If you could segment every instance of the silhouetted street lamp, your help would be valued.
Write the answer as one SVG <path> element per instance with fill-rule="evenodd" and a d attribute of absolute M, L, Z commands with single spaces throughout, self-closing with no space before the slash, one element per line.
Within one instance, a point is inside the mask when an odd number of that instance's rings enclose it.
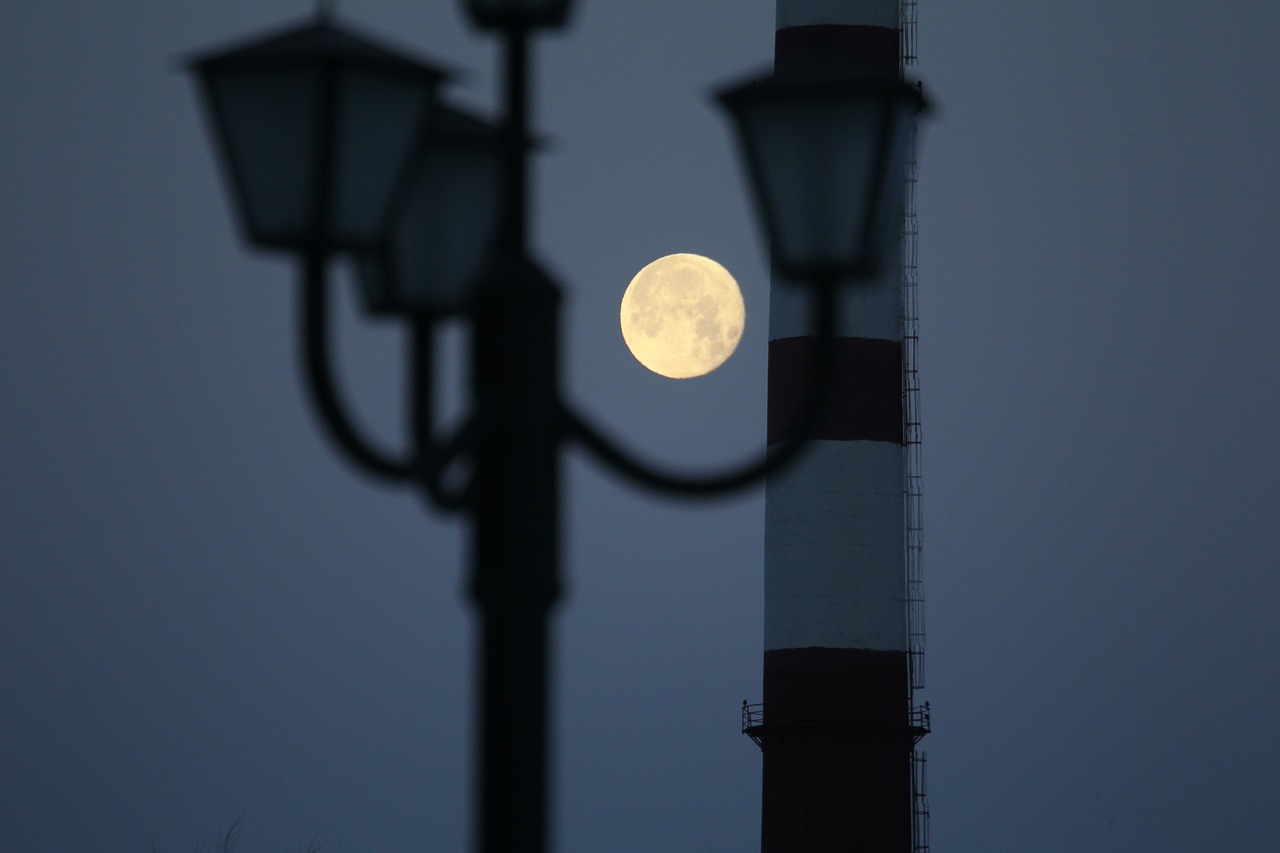
<path fill-rule="evenodd" d="M 469 515 L 473 530 L 470 590 L 481 620 L 477 850 L 487 853 L 537 853 L 546 847 L 547 619 L 558 593 L 560 449 L 572 439 L 615 470 L 650 487 L 682 495 L 718 495 L 753 484 L 795 456 L 805 439 L 784 441 L 754 461 L 715 476 L 685 476 L 657 469 L 624 451 L 566 403 L 559 389 L 559 288 L 529 254 L 527 184 L 530 129 L 527 93 L 528 40 L 534 31 L 563 25 L 569 0 L 466 0 L 473 24 L 500 33 L 505 45 L 505 115 L 497 127 L 438 100 L 442 69 L 400 55 L 337 26 L 324 11 L 313 23 L 193 61 L 246 235 L 257 246 L 295 253 L 303 261 L 301 342 L 307 389 L 328 434 L 348 457 L 370 475 L 415 486 L 438 507 Z M 758 80 L 721 93 L 739 128 L 777 269 L 812 293 L 814 333 L 824 340 L 834 332 L 836 287 L 868 276 L 892 228 L 908 129 L 925 104 L 918 89 L 897 80 L 816 75 Z M 410 327 L 410 448 L 396 456 L 372 445 L 348 418 L 331 369 L 326 268 L 335 253 L 356 258 L 367 311 L 403 320 Z M 471 412 L 451 435 L 438 436 L 432 414 L 432 348 L 439 319 L 452 314 L 471 327 Z M 818 356 L 807 419 L 819 417 L 828 359 Z"/>
<path fill-rule="evenodd" d="M 817 280 L 863 279 L 876 275 L 886 246 L 896 246 L 898 234 L 892 231 L 901 212 L 901 180 L 909 147 L 908 135 L 925 104 L 920 90 L 893 77 L 859 76 L 835 73 L 803 72 L 789 76 L 761 78 L 723 91 L 718 96 L 736 122 L 770 247 L 773 266 L 790 283 L 811 283 Z"/>

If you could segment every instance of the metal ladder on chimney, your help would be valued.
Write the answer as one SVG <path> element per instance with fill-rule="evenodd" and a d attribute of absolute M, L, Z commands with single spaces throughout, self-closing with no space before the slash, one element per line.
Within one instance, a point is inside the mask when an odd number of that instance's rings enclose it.
<path fill-rule="evenodd" d="M 904 447 L 905 482 L 904 486 L 906 595 L 910 680 L 913 705 L 914 692 L 924 687 L 925 620 L 922 561 L 923 541 L 921 453 L 921 426 L 918 371 L 917 248 L 918 227 L 915 202 L 917 171 L 916 131 L 913 127 L 904 178 L 904 209 L 901 238 Z M 922 706 L 924 717 L 911 754 L 912 827 L 912 853 L 929 853 L 929 811 L 926 782 L 927 753 L 917 748 L 919 740 L 929 730 L 928 703 Z M 900 0 L 899 13 L 900 56 L 902 69 L 917 65 L 917 0 Z"/>

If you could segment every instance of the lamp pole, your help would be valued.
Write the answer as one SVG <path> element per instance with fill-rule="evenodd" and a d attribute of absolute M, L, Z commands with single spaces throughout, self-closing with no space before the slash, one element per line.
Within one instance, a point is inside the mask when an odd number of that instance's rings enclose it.
<path fill-rule="evenodd" d="M 475 849 L 480 853 L 542 853 L 548 846 L 549 615 L 559 597 L 560 455 L 566 444 L 576 443 L 614 471 L 653 490 L 690 497 L 719 495 L 749 487 L 796 458 L 827 397 L 837 290 L 868 275 L 885 225 L 867 217 L 893 213 L 878 201 L 893 185 L 893 151 L 840 134 L 882 141 L 895 136 L 882 122 L 912 117 L 925 106 L 918 90 L 896 81 L 757 81 L 724 91 L 720 98 L 739 124 L 775 263 L 811 293 L 811 334 L 819 340 L 806 400 L 793 412 L 791 438 L 720 473 L 685 475 L 640 460 L 570 407 L 559 390 L 559 287 L 532 257 L 528 247 L 529 55 L 533 31 L 562 25 L 569 0 L 465 0 L 474 24 L 503 35 L 505 113 L 498 129 L 438 100 L 435 90 L 446 74 L 435 66 L 411 60 L 335 25 L 330 12 L 302 27 L 193 60 L 247 238 L 258 247 L 293 252 L 302 260 L 301 337 L 305 384 L 319 421 L 340 451 L 364 473 L 415 488 L 438 509 L 463 511 L 472 523 L 470 594 L 478 613 L 479 659 Z M 400 318 L 409 327 L 409 449 L 389 454 L 364 437 L 347 413 L 330 361 L 327 266 L 337 252 L 358 258 L 370 313 Z M 431 405 L 433 339 L 440 318 L 451 313 L 471 323 L 471 411 L 450 436 L 437 436 Z M 810 147 L 800 181 L 790 166 L 797 136 L 833 134 Z M 815 238 L 802 230 L 816 215 L 845 226 Z M 848 149 L 866 153 L 853 167 L 828 156 Z M 860 121 L 829 120 L 859 104 Z M 831 190 L 831 180 L 847 180 L 849 191 Z"/>
<path fill-rule="evenodd" d="M 477 831 L 481 853 L 509 853 L 545 850 L 548 836 L 549 618 L 559 595 L 560 471 L 559 290 L 528 256 L 528 77 L 529 29 L 515 25 L 504 32 L 505 111 L 501 150 L 503 179 L 499 230 L 490 267 L 481 275 L 472 312 L 473 397 L 476 437 L 470 513 L 473 531 L 470 592 L 479 616 L 479 755 Z"/>
<path fill-rule="evenodd" d="M 563 432 L 557 402 L 557 320 L 559 296 L 554 286 L 531 265 L 517 262 L 490 280 L 494 286 L 479 294 L 474 316 L 473 391 L 476 437 L 470 513 L 473 528 L 471 593 L 480 619 L 479 829 L 483 853 L 544 849 L 546 833 L 548 694 L 548 617 L 559 595 L 560 480 L 559 447 Z"/>

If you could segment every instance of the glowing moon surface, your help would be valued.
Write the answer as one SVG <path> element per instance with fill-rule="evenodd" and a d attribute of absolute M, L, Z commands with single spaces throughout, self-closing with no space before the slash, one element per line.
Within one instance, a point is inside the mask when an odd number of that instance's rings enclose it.
<path fill-rule="evenodd" d="M 727 360 L 739 343 L 745 325 L 745 306 L 737 282 L 725 268 L 711 259 L 699 255 L 682 253 L 661 257 L 642 268 L 631 281 L 621 301 L 620 322 L 624 341 L 637 360 L 651 371 L 670 378 L 691 378 L 709 373 Z"/>

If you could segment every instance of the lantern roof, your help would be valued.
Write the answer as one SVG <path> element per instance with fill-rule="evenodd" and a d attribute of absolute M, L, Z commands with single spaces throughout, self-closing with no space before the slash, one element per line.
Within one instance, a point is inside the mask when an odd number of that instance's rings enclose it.
<path fill-rule="evenodd" d="M 466 5 L 474 24 L 483 29 L 505 29 L 558 28 L 564 25 L 570 13 L 571 0 L 466 0 Z"/>
<path fill-rule="evenodd" d="M 237 42 L 228 47 L 192 57 L 190 63 L 203 72 L 242 68 L 246 70 L 314 63 L 337 63 L 376 68 L 383 71 L 425 77 L 437 84 L 453 76 L 446 68 L 416 59 L 377 40 L 336 25 L 325 13 L 314 19 L 246 42 Z"/>

